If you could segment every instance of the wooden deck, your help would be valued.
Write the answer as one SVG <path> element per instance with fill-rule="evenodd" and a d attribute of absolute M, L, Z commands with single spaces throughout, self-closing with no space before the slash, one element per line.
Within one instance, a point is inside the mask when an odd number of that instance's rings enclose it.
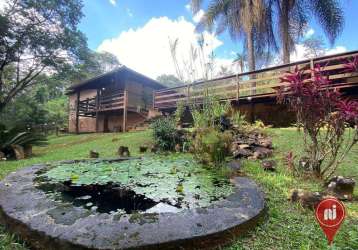
<path fill-rule="evenodd" d="M 126 99 L 126 91 L 116 91 L 109 95 L 98 95 L 95 97 L 91 98 L 87 98 L 83 100 L 78 101 L 78 110 L 79 116 L 84 116 L 95 117 L 96 113 L 106 111 L 125 109 Z"/>
<path fill-rule="evenodd" d="M 251 100 L 266 97 L 275 97 L 277 88 L 284 87 L 288 83 L 281 83 L 280 78 L 284 76 L 288 71 L 292 71 L 297 67 L 303 70 L 306 74 L 310 74 L 310 70 L 316 65 L 320 65 L 325 75 L 327 75 L 331 83 L 330 87 L 340 89 L 358 87 L 358 74 L 344 73 L 344 64 L 356 56 L 358 56 L 358 51 L 353 51 L 345 53 L 311 59 L 289 64 L 254 71 L 206 81 L 199 82 L 187 85 L 155 91 L 153 94 L 153 105 L 155 109 L 162 110 L 171 109 L 175 108 L 178 102 L 184 102 L 187 106 L 191 103 L 202 103 L 205 92 L 216 96 L 223 100 Z"/>

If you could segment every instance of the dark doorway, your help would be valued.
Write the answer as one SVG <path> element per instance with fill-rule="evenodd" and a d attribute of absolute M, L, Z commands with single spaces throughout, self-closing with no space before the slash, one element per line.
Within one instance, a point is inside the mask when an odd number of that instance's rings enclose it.
<path fill-rule="evenodd" d="M 105 115 L 104 118 L 103 132 L 106 132 L 104 133 L 109 132 L 108 121 L 108 116 Z"/>

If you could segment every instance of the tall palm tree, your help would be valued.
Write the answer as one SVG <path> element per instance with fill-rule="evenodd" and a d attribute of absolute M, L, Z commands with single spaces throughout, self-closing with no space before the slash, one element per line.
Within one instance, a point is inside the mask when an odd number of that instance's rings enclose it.
<path fill-rule="evenodd" d="M 249 71 L 255 70 L 255 53 L 266 48 L 275 47 L 275 41 L 271 27 L 272 25 L 271 11 L 267 11 L 266 0 L 213 0 L 210 3 L 203 17 L 199 23 L 197 28 L 201 28 L 203 27 L 211 29 L 216 25 L 216 32 L 219 34 L 227 29 L 234 40 L 238 39 L 242 39 L 247 50 L 247 59 Z M 191 0 L 191 6 L 194 14 L 198 12 L 204 0 Z"/>
<path fill-rule="evenodd" d="M 317 20 L 322 27 L 331 44 L 333 44 L 335 40 L 342 30 L 344 22 L 344 16 L 340 5 L 337 0 L 268 0 L 268 4 L 276 8 L 278 17 L 278 26 L 283 54 L 283 63 L 290 63 L 290 53 L 294 48 L 294 44 L 303 34 L 304 29 L 307 25 L 309 17 L 316 17 Z"/>

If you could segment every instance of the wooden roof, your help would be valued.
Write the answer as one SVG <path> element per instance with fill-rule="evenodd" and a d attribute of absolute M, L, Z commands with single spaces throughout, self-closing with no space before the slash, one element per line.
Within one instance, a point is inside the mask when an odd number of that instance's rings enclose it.
<path fill-rule="evenodd" d="M 122 66 L 111 71 L 97 76 L 92 78 L 70 86 L 67 90 L 67 94 L 69 94 L 81 89 L 87 89 L 94 88 L 102 86 L 103 82 L 106 78 L 114 77 L 119 74 L 125 73 L 135 78 L 139 79 L 139 81 L 146 85 L 153 87 L 155 89 L 161 89 L 166 88 L 166 87 L 157 81 L 154 80 L 127 67 L 123 65 L 124 66 Z"/>

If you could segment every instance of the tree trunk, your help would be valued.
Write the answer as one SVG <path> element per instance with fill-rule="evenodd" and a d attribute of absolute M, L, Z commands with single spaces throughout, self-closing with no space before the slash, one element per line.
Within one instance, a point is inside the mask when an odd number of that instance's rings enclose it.
<path fill-rule="evenodd" d="M 283 58 L 283 63 L 285 64 L 290 63 L 290 50 L 289 31 L 289 10 L 288 1 L 284 1 L 281 1 L 281 15 L 280 19 L 281 29 L 281 38 L 282 42 Z"/>
<path fill-rule="evenodd" d="M 247 45 L 248 51 L 247 56 L 248 54 L 248 60 L 249 72 L 254 71 L 255 69 L 255 56 L 254 41 L 252 28 L 251 30 L 247 35 Z M 251 95 L 255 95 L 256 93 L 256 83 L 254 82 L 252 82 L 251 87 Z M 255 79 L 255 75 L 251 73 L 250 78 L 251 79 Z"/>
<path fill-rule="evenodd" d="M 247 53 L 248 57 L 248 61 L 249 71 L 254 71 L 255 69 L 255 58 L 254 41 L 252 29 L 247 35 L 247 47 L 248 51 Z"/>

